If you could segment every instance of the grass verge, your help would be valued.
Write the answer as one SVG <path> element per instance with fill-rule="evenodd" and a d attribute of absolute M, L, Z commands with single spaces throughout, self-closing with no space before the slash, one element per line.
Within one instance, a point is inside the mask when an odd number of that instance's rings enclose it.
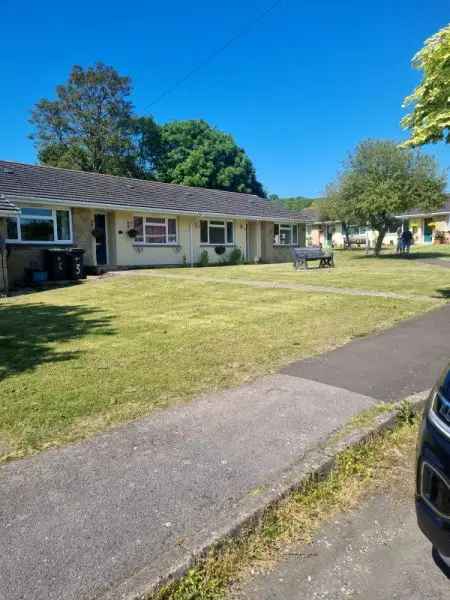
<path fill-rule="evenodd" d="M 339 455 L 334 470 L 322 481 L 312 479 L 301 489 L 293 493 L 276 507 L 269 509 L 255 528 L 242 531 L 238 538 L 227 541 L 190 570 L 184 578 L 161 589 L 147 600 L 219 600 L 227 596 L 231 586 L 256 572 L 267 569 L 294 543 L 308 542 L 321 525 L 338 512 L 349 510 L 358 504 L 365 496 L 376 488 L 392 484 L 394 479 L 399 486 L 404 482 L 405 464 L 412 468 L 417 430 L 417 422 L 405 405 L 399 414 L 400 421 L 395 429 L 378 434 L 362 445 L 350 448 Z"/>

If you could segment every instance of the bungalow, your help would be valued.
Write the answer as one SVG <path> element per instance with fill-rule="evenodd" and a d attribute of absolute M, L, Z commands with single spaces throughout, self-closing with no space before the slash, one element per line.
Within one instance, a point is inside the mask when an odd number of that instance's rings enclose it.
<path fill-rule="evenodd" d="M 413 234 L 415 242 L 421 244 L 432 244 L 438 236 L 446 243 L 450 243 L 450 196 L 440 209 L 432 212 L 426 213 L 418 209 L 412 210 L 400 216 L 401 220 L 409 227 Z"/>
<path fill-rule="evenodd" d="M 4 260 L 2 280 L 4 286 L 7 276 L 11 285 L 21 284 L 27 269 L 44 269 L 44 249 L 77 247 L 83 249 L 85 265 L 94 269 L 110 269 L 170 265 L 193 265 L 199 262 L 201 254 L 206 251 L 211 263 L 223 261 L 234 248 L 239 248 L 246 261 L 272 262 L 290 260 L 290 246 L 306 244 L 306 224 L 309 217 L 302 213 L 294 213 L 255 195 L 190 187 L 179 185 L 5 161 L 0 161 L 0 246 Z"/>
<path fill-rule="evenodd" d="M 450 197 L 439 210 L 427 213 L 418 209 L 413 209 L 407 213 L 396 215 L 398 222 L 386 235 L 383 242 L 385 246 L 395 246 L 397 242 L 397 232 L 398 226 L 409 227 L 412 232 L 415 244 L 432 244 L 439 239 L 445 243 L 450 243 Z M 343 248 L 345 240 L 345 235 L 341 222 L 324 221 L 320 216 L 319 210 L 315 208 L 307 208 L 302 211 L 306 227 L 306 245 L 313 245 L 332 246 L 338 248 Z M 377 233 L 368 226 L 350 226 L 348 231 L 350 238 L 363 241 L 368 240 L 372 247 L 376 243 Z"/>

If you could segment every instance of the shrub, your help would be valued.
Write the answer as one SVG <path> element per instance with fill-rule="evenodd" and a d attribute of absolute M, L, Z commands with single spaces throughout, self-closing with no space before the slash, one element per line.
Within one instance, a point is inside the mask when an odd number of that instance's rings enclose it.
<path fill-rule="evenodd" d="M 230 253 L 228 262 L 232 265 L 236 265 L 242 263 L 243 259 L 242 251 L 238 248 L 234 248 Z"/>
<path fill-rule="evenodd" d="M 444 244 L 446 241 L 446 236 L 444 231 L 439 230 L 435 230 L 434 235 L 434 241 L 435 243 Z"/>
<path fill-rule="evenodd" d="M 205 248 L 201 253 L 199 263 L 198 263 L 200 267 L 204 267 L 208 266 L 209 262 L 209 255 L 207 250 Z"/>

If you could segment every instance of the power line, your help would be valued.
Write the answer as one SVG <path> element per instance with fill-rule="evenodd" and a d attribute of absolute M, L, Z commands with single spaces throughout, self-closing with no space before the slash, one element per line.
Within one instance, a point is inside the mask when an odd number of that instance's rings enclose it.
<path fill-rule="evenodd" d="M 155 99 L 147 108 L 149 109 L 159 102 L 174 91 L 183 84 L 195 74 L 215 59 L 219 55 L 229 47 L 236 41 L 245 36 L 251 30 L 249 29 L 260 22 L 281 3 L 284 1 L 282 0 L 277 0 L 253 18 L 246 22 L 238 32 L 230 38 L 221 46 L 209 54 L 205 59 L 201 61 L 171 86 L 167 88 L 158 96 Z"/>

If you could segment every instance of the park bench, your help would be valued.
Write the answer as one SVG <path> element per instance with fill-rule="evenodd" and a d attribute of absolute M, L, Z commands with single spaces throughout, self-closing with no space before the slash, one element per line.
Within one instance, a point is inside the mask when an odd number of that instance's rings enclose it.
<path fill-rule="evenodd" d="M 334 267 L 334 261 L 333 252 L 319 247 L 308 247 L 302 248 L 298 247 L 296 248 L 292 248 L 292 254 L 294 263 L 293 266 L 297 270 L 301 267 L 307 270 L 309 261 L 319 261 L 319 268 L 324 267 Z"/>
<path fill-rule="evenodd" d="M 349 239 L 344 239 L 344 247 L 349 249 L 353 247 L 355 247 L 359 248 L 367 246 L 367 236 L 357 236 L 353 235 L 348 238 Z"/>

